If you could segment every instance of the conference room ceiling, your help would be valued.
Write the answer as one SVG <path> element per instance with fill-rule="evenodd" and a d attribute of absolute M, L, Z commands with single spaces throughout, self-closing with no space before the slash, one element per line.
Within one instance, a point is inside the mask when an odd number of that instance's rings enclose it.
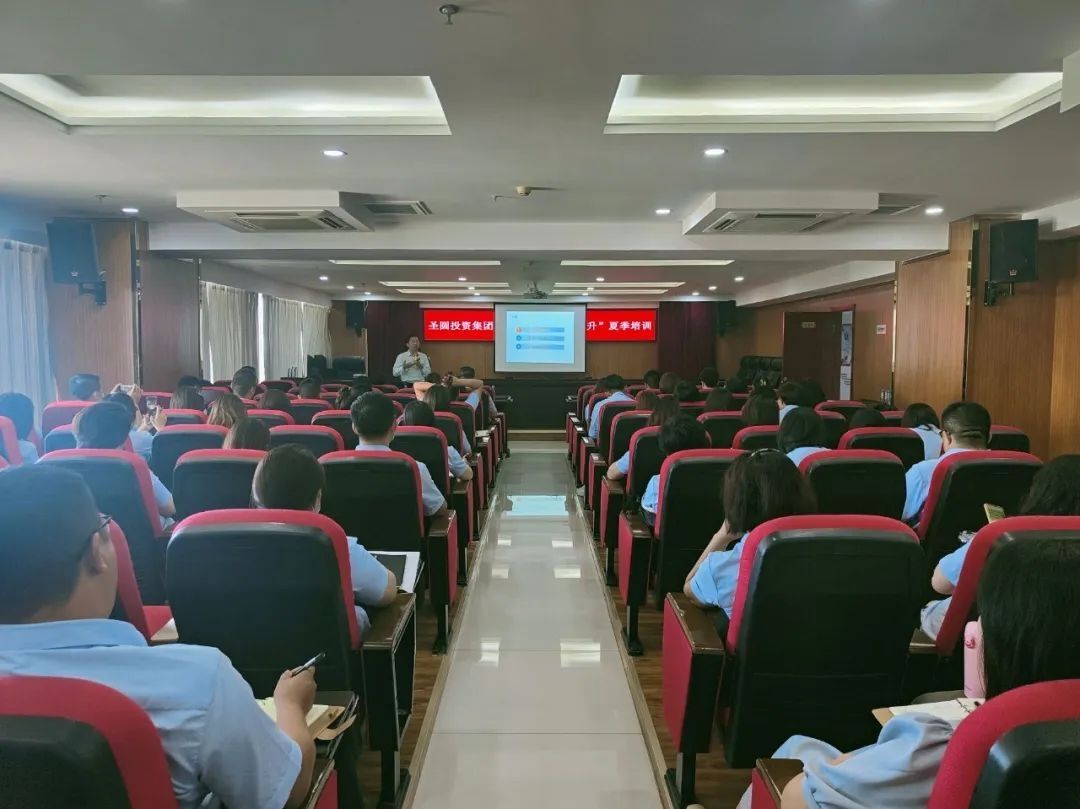
<path fill-rule="evenodd" d="M 121 207 L 134 206 L 151 225 L 151 247 L 172 255 L 211 256 L 311 286 L 301 274 L 318 263 L 335 279 L 368 279 L 368 268 L 329 265 L 328 258 L 490 259 L 508 262 L 504 271 L 528 280 L 528 261 L 554 263 L 563 281 L 585 280 L 559 259 L 730 258 L 735 263 L 718 271 L 717 296 L 737 293 L 723 278 L 745 276 L 739 295 L 835 267 L 862 266 L 923 254 L 943 246 L 947 222 L 970 214 L 1025 212 L 1080 196 L 1080 109 L 1061 113 L 1056 102 L 994 131 L 747 131 L 719 123 L 650 134 L 605 134 L 623 77 L 646 77 L 648 92 L 670 95 L 680 116 L 695 113 L 690 101 L 713 100 L 727 77 L 757 77 L 729 92 L 741 98 L 776 77 L 770 103 L 815 90 L 818 77 L 840 77 L 829 86 L 875 92 L 864 76 L 909 77 L 891 83 L 933 95 L 937 81 L 926 77 L 1061 73 L 1063 59 L 1080 49 L 1080 4 L 1066 0 L 963 0 L 932 4 L 885 0 L 764 0 L 754 3 L 678 0 L 660 4 L 631 0 L 463 0 L 451 26 L 438 12 L 439 2 L 350 0 L 109 0 L 6 0 L 0 33 L 0 73 L 54 76 L 63 86 L 107 98 L 163 95 L 172 75 L 185 104 L 246 88 L 251 96 L 274 92 L 264 77 L 288 77 L 292 88 L 348 89 L 361 94 L 424 102 L 437 130 L 437 106 L 450 134 L 383 134 L 363 118 L 376 107 L 356 105 L 352 132 L 322 120 L 287 134 L 280 126 L 238 126 L 229 134 L 175 119 L 99 134 L 65 127 L 55 116 L 0 95 L 0 206 L 56 215 L 119 216 Z M 332 189 L 380 201 L 424 201 L 432 216 L 379 217 L 372 233 L 237 233 L 176 208 L 177 192 L 200 190 L 287 190 Z M 854 217 L 813 233 L 688 233 L 687 221 L 711 195 L 765 192 L 874 192 L 920 203 L 896 216 Z M 637 269 L 636 280 L 708 280 L 686 267 Z M 1007 86 L 989 79 L 943 81 L 950 93 Z M 382 277 L 424 280 L 409 268 L 395 267 Z M 453 268 L 442 268 L 434 281 L 458 277 Z M 549 189 L 517 197 L 516 186 Z M 928 204 L 945 209 L 938 218 L 925 215 Z M 322 154 L 333 147 L 348 153 L 337 159 Z M 991 109 L 977 99 L 970 110 Z"/>

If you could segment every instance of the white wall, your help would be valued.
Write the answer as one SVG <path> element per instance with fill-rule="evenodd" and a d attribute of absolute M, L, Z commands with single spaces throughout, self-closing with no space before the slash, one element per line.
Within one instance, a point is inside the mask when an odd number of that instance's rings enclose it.
<path fill-rule="evenodd" d="M 201 263 L 200 276 L 201 280 L 216 283 L 283 298 L 301 301 L 328 307 L 333 300 L 330 296 L 302 287 L 282 282 L 238 267 L 204 259 Z"/>

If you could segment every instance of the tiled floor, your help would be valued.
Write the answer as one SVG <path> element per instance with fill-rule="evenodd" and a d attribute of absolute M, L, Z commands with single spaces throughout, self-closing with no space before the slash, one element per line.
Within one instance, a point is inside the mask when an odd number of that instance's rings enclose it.
<path fill-rule="evenodd" d="M 562 444 L 514 442 L 514 454 L 500 469 L 497 500 L 490 517 L 489 538 L 479 562 L 479 574 L 453 645 L 449 672 L 428 751 L 421 767 L 415 805 L 418 809 L 456 809 L 460 807 L 618 807 L 622 809 L 657 809 L 661 804 L 606 610 L 602 586 L 590 557 L 589 540 L 574 510 L 573 493 Z"/>

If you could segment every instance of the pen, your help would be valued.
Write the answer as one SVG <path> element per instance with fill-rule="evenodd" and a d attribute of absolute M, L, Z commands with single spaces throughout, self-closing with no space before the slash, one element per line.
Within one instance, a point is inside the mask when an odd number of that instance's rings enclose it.
<path fill-rule="evenodd" d="M 325 658 L 325 652 L 320 652 L 301 666 L 294 669 L 290 670 L 290 676 L 294 677 L 306 670 L 314 666 Z"/>

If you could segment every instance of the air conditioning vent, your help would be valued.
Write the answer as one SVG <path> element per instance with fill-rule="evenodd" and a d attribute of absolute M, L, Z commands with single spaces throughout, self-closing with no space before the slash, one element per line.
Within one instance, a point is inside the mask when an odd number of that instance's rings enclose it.
<path fill-rule="evenodd" d="M 182 192 L 177 195 L 178 208 L 242 232 L 298 232 L 373 231 L 373 218 L 359 195 L 334 191 L 213 191 L 209 192 Z"/>
<path fill-rule="evenodd" d="M 409 216 L 413 215 L 426 216 L 432 215 L 431 209 L 423 201 L 392 201 L 390 202 L 371 202 L 366 206 L 371 213 L 377 216 Z"/>
<path fill-rule="evenodd" d="M 879 205 L 877 209 L 870 212 L 868 216 L 893 216 L 908 213 L 920 207 L 925 204 L 926 198 L 895 194 L 881 194 L 879 198 Z"/>
<path fill-rule="evenodd" d="M 820 212 L 798 211 L 729 211 L 721 216 L 711 225 L 704 229 L 703 233 L 765 234 L 804 233 L 833 223 L 848 216 L 851 212 L 837 211 Z"/>

